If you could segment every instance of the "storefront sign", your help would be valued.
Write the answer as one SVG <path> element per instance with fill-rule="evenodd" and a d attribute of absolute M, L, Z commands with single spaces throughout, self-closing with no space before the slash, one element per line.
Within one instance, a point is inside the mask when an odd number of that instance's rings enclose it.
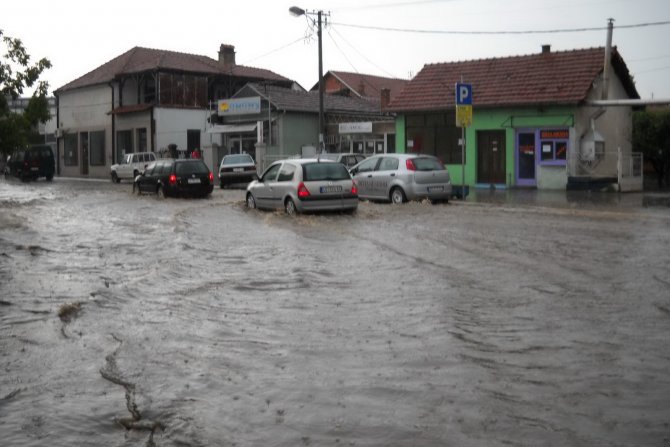
<path fill-rule="evenodd" d="M 251 97 L 247 98 L 226 99 L 218 101 L 218 115 L 221 116 L 240 115 L 257 114 L 261 113 L 261 101 L 260 97 Z"/>
<path fill-rule="evenodd" d="M 372 133 L 372 122 L 354 122 L 350 123 L 339 123 L 339 134 L 365 133 Z"/>
<path fill-rule="evenodd" d="M 540 133 L 540 138 L 543 139 L 567 139 L 569 138 L 569 134 L 568 130 L 542 130 Z"/>

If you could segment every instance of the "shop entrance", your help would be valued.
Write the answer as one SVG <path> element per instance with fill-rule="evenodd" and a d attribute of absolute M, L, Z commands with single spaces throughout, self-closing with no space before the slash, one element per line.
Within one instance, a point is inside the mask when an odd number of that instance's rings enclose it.
<path fill-rule="evenodd" d="M 533 129 L 532 131 L 522 131 L 518 132 L 517 137 L 516 163 L 517 181 L 517 186 L 536 186 L 536 134 Z"/>
<path fill-rule="evenodd" d="M 227 140 L 228 153 L 232 154 L 236 154 L 245 153 L 251 155 L 256 161 L 256 151 L 255 146 L 257 141 L 255 133 L 250 133 L 246 134 L 234 134 L 228 135 Z"/>
<path fill-rule="evenodd" d="M 506 164 L 505 135 L 505 131 L 478 131 L 476 139 L 477 145 L 477 183 L 488 184 L 505 184 Z"/>

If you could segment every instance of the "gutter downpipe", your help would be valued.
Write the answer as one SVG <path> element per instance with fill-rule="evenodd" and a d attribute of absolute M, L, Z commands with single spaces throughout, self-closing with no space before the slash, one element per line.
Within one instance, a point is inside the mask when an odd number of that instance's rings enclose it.
<path fill-rule="evenodd" d="M 60 141 L 63 137 L 56 137 L 56 172 L 59 177 L 61 175 L 60 166 Z M 58 94 L 54 91 L 54 95 L 56 99 L 56 129 L 60 128 L 59 127 L 60 119 L 59 121 L 60 111 L 59 102 L 59 98 Z M 45 133 L 46 135 L 46 130 Z"/>
<path fill-rule="evenodd" d="M 115 115 L 113 111 L 114 107 L 114 89 L 113 84 L 111 81 L 107 84 L 111 89 L 111 106 L 112 114 L 111 112 L 112 117 L 111 124 L 111 142 L 112 146 L 111 150 L 112 158 L 112 164 L 116 164 L 116 156 L 115 133 Z"/>

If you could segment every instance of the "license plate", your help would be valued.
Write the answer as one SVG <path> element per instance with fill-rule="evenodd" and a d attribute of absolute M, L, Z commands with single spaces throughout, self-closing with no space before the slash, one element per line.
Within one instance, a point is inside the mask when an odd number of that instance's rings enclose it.
<path fill-rule="evenodd" d="M 243 172 L 244 170 L 244 168 L 233 168 L 233 172 Z"/>
<path fill-rule="evenodd" d="M 31 167 L 31 171 L 37 171 L 40 169 L 37 167 Z"/>
<path fill-rule="evenodd" d="M 187 180 L 188 184 L 200 184 L 201 182 L 202 181 L 198 178 L 190 178 Z"/>
<path fill-rule="evenodd" d="M 324 186 L 320 187 L 320 192 L 323 193 L 332 193 L 341 192 L 342 190 L 342 186 L 338 186 Z"/>
<path fill-rule="evenodd" d="M 439 192 L 444 191 L 444 187 L 442 186 L 435 186 L 433 187 L 428 187 L 428 192 Z"/>

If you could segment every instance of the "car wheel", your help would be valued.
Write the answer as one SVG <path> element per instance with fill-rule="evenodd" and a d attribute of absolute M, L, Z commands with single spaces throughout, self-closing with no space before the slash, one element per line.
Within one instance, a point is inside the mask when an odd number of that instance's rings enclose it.
<path fill-rule="evenodd" d="M 394 204 L 401 204 L 405 202 L 406 202 L 406 197 L 402 188 L 398 187 L 394 187 L 391 191 L 390 196 L 391 202 Z"/>
<path fill-rule="evenodd" d="M 256 209 L 256 204 L 255 199 L 251 193 L 248 193 L 246 199 L 246 204 L 247 208 L 252 209 Z"/>
<path fill-rule="evenodd" d="M 160 201 L 161 200 L 166 198 L 166 194 L 163 186 L 159 185 L 157 189 L 157 197 Z"/>
<path fill-rule="evenodd" d="M 135 194 L 139 196 L 141 195 L 141 191 L 137 182 L 134 182 L 133 185 L 133 194 Z"/>
<path fill-rule="evenodd" d="M 220 189 L 224 189 L 225 185 L 225 184 L 221 179 L 220 184 Z"/>
<path fill-rule="evenodd" d="M 47 177 L 46 175 L 46 180 L 49 182 L 53 181 L 53 175 L 48 175 Z"/>
<path fill-rule="evenodd" d="M 116 172 L 112 172 L 111 174 L 111 178 L 113 183 L 119 183 L 120 181 Z"/>
<path fill-rule="evenodd" d="M 285 211 L 287 215 L 293 216 L 297 214 L 297 210 L 294 201 L 290 198 L 288 198 L 285 203 Z"/>

